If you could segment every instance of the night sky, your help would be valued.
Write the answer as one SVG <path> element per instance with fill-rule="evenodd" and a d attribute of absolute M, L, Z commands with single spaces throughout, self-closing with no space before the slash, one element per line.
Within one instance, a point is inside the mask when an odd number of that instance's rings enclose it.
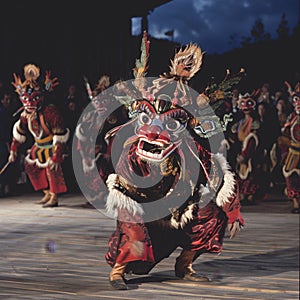
<path fill-rule="evenodd" d="M 87 76 L 92 82 L 96 82 L 101 74 L 110 74 L 112 81 L 131 78 L 133 65 L 140 50 L 140 31 L 141 19 L 132 21 L 133 29 L 130 28 L 130 18 L 135 15 L 140 16 L 146 13 L 153 0 L 125 0 L 97 1 L 92 0 L 65 2 L 69 5 L 62 5 L 62 1 L 53 0 L 47 6 L 44 1 L 36 0 L 5 0 L 0 21 L 0 79 L 11 88 L 12 73 L 22 73 L 23 66 L 28 63 L 36 63 L 43 71 L 49 69 L 60 78 L 60 89 L 64 90 L 67 85 L 74 82 L 82 84 L 83 75 Z M 271 34 L 272 40 L 277 38 L 276 30 L 280 22 L 282 14 L 285 13 L 290 31 L 297 25 L 299 14 L 299 0 L 174 0 L 153 9 L 148 15 L 148 32 L 151 39 L 151 68 L 148 73 L 155 76 L 168 70 L 169 59 L 174 56 L 174 48 L 192 42 L 197 43 L 206 54 L 221 54 L 239 46 L 242 36 L 251 36 L 251 30 L 256 20 L 260 17 L 265 27 L 265 32 Z M 275 73 L 280 66 L 282 75 L 287 76 L 294 71 L 295 59 L 298 55 L 298 47 L 293 45 L 284 52 L 285 59 L 275 64 L 272 60 L 264 61 L 271 56 L 263 51 L 249 53 L 243 57 L 226 58 L 226 62 L 206 59 L 201 72 L 205 74 L 205 67 L 209 64 L 209 72 L 213 73 L 226 67 L 235 68 L 246 67 L 251 76 L 251 67 L 261 60 L 267 63 L 266 74 L 260 75 L 266 77 Z M 166 36 L 165 32 L 174 30 L 174 37 Z M 230 36 L 235 36 L 235 43 L 230 43 Z M 135 36 L 131 37 L 131 31 Z"/>
<path fill-rule="evenodd" d="M 235 47 L 238 47 L 242 36 L 251 36 L 250 32 L 256 20 L 260 17 L 265 27 L 265 32 L 271 34 L 271 38 L 277 38 L 276 30 L 281 19 L 282 14 L 285 13 L 290 31 L 296 26 L 299 18 L 299 0 L 229 0 L 174 0 L 153 10 L 148 16 L 149 26 L 149 33 L 153 36 L 159 38 L 172 38 L 166 36 L 165 31 L 174 30 L 174 41 L 184 44 L 191 42 L 196 42 L 205 51 L 209 53 L 222 53 Z M 236 36 L 232 44 L 230 35 Z M 138 33 L 139 27 L 135 26 L 134 32 Z"/>

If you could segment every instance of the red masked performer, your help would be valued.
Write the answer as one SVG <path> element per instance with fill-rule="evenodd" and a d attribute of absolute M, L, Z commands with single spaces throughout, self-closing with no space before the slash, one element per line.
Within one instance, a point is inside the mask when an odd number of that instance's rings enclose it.
<path fill-rule="evenodd" d="M 253 96 L 247 93 L 238 99 L 238 107 L 243 112 L 243 116 L 240 121 L 232 125 L 231 130 L 235 138 L 234 143 L 238 144 L 240 149 L 236 159 L 236 170 L 238 178 L 240 193 L 240 199 L 245 204 L 253 204 L 257 195 L 260 186 L 259 183 L 261 179 L 259 175 L 259 157 L 261 156 L 259 150 L 259 137 L 257 133 L 260 125 L 258 118 L 255 117 L 255 108 L 256 102 L 253 98 Z"/>
<path fill-rule="evenodd" d="M 14 74 L 15 81 L 12 83 L 23 105 L 23 110 L 18 121 L 14 124 L 13 131 L 13 139 L 10 150 L 9 162 L 13 162 L 17 155 L 19 146 L 26 141 L 26 135 L 33 135 L 34 143 L 28 151 L 28 154 L 25 159 L 25 170 L 35 190 L 44 190 L 44 197 L 36 203 L 43 204 L 43 207 L 53 207 L 58 206 L 58 202 L 57 195 L 67 191 L 61 166 L 65 149 L 65 145 L 69 136 L 69 130 L 65 128 L 62 116 L 57 108 L 53 105 L 44 105 L 44 98 L 47 92 L 51 92 L 58 83 L 57 78 L 51 79 L 50 72 L 46 72 L 44 84 L 44 89 L 36 82 L 40 75 L 40 71 L 38 67 L 32 64 L 28 64 L 24 68 L 25 81 L 23 83 L 19 75 Z"/>
<path fill-rule="evenodd" d="M 289 94 L 291 95 L 294 108 L 294 112 L 290 114 L 282 130 L 283 135 L 289 138 L 290 142 L 287 156 L 284 161 L 283 172 L 286 182 L 287 194 L 288 198 L 293 201 L 293 206 L 292 213 L 299 213 L 300 191 L 300 82 L 297 83 L 293 91 L 290 84 L 286 82 L 286 84 L 288 87 Z"/>
<path fill-rule="evenodd" d="M 88 95 L 92 104 L 88 106 L 83 113 L 77 125 L 75 133 L 77 140 L 76 148 L 79 152 L 82 160 L 83 178 L 83 182 L 79 182 L 84 193 L 88 198 L 88 205 L 93 202 L 102 199 L 103 202 L 103 196 L 108 192 L 103 182 L 107 181 L 107 175 L 114 171 L 110 159 L 109 150 L 110 146 L 105 139 L 105 134 L 110 130 L 124 123 L 128 120 L 128 114 L 125 106 L 120 106 L 120 104 L 111 93 L 112 89 L 108 89 L 110 82 L 108 75 L 102 75 L 95 88 L 91 90 L 88 80 L 85 77 L 85 84 Z M 77 175 L 81 172 L 78 170 Z"/>
<path fill-rule="evenodd" d="M 232 238 L 244 223 L 241 215 L 236 181 L 224 156 L 212 153 L 201 143 L 204 139 L 199 136 L 195 129 L 199 124 L 188 108 L 196 100 L 185 84 L 200 68 L 203 54 L 199 46 L 191 44 L 176 54 L 172 62 L 170 72 L 153 81 L 153 85 L 148 88 L 144 86 L 141 92 L 144 97 L 136 100 L 134 117 L 127 125 L 132 127 L 131 135 L 122 146 L 123 150 L 115 167 L 115 172 L 108 175 L 107 184 L 109 192 L 106 202 L 107 213 L 117 219 L 117 227 L 110 240 L 106 260 L 112 268 L 109 278 L 111 286 L 115 289 L 128 289 L 124 279 L 125 273 L 146 274 L 159 262 L 170 255 L 178 246 L 183 249 L 175 264 L 175 273 L 177 277 L 192 281 L 207 281 L 208 278 L 196 274 L 192 267 L 193 261 L 204 252 L 221 253 L 226 226 L 229 230 Z M 209 104 L 210 99 L 203 94 L 202 103 Z"/>
<path fill-rule="evenodd" d="M 91 103 L 84 111 L 77 125 L 75 135 L 77 139 L 77 144 L 75 148 L 79 151 L 82 161 L 83 177 L 78 180 L 82 191 L 89 201 L 87 205 L 92 204 L 97 207 L 102 206 L 104 195 L 108 193 L 105 183 L 109 174 L 114 172 L 110 157 L 110 150 L 111 146 L 105 136 L 110 130 L 118 128 L 123 124 L 129 121 L 129 112 L 127 108 L 132 108 L 126 105 L 131 98 L 132 102 L 137 97 L 135 88 L 130 90 L 120 81 L 110 88 L 110 78 L 106 75 L 102 75 L 94 89 L 92 90 L 87 78 L 84 78 L 86 90 Z M 148 57 L 148 45 L 147 34 L 144 32 L 141 48 L 143 54 L 141 60 L 137 60 L 134 74 L 137 79 L 142 78 L 146 70 L 144 64 Z M 76 174 L 81 173 L 81 170 L 77 170 Z M 140 86 L 143 82 L 138 82 Z M 73 165 L 76 169 L 77 164 Z"/>

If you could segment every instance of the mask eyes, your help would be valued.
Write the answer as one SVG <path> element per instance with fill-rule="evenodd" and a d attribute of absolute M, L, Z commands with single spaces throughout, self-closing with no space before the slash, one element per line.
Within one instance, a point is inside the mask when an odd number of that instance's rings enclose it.
<path fill-rule="evenodd" d="M 294 104 L 295 103 L 299 101 L 300 100 L 299 96 L 294 96 L 293 99 Z"/>
<path fill-rule="evenodd" d="M 22 96 L 21 100 L 26 101 L 26 102 L 29 101 L 29 98 L 25 96 Z"/>
<path fill-rule="evenodd" d="M 100 101 L 98 99 L 94 99 L 96 100 L 93 100 L 93 104 L 98 105 L 100 104 Z"/>
<path fill-rule="evenodd" d="M 173 119 L 169 119 L 166 124 L 166 126 L 165 124 L 167 130 L 171 131 L 175 131 L 179 129 L 181 127 L 181 123 L 177 120 Z"/>
<path fill-rule="evenodd" d="M 245 100 L 241 100 L 239 104 L 239 107 L 242 109 L 253 109 L 255 106 L 255 102 L 253 100 L 249 99 L 247 100 L 246 98 Z"/>
<path fill-rule="evenodd" d="M 139 117 L 139 122 L 143 125 L 150 125 L 152 121 L 152 120 L 145 112 L 141 112 L 143 113 L 140 113 L 138 119 Z"/>
<path fill-rule="evenodd" d="M 93 104 L 97 105 L 104 104 L 105 104 L 109 101 L 106 99 L 102 99 L 98 97 L 96 97 L 92 100 Z"/>
<path fill-rule="evenodd" d="M 40 101 L 42 97 L 40 96 L 42 95 L 33 95 L 29 96 L 27 95 L 23 95 L 20 97 L 20 101 L 21 100 L 24 102 L 36 102 Z"/>

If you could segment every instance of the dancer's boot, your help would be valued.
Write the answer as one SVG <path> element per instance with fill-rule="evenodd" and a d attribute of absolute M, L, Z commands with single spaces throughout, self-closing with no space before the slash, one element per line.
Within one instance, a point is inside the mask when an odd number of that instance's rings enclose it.
<path fill-rule="evenodd" d="M 299 204 L 299 200 L 295 198 L 293 198 L 293 209 L 290 211 L 293 213 L 298 214 L 300 213 Z"/>
<path fill-rule="evenodd" d="M 43 204 L 47 203 L 50 199 L 51 195 L 50 196 L 50 191 L 48 190 L 43 190 L 44 194 L 44 195 L 42 199 L 37 201 L 36 204 Z"/>
<path fill-rule="evenodd" d="M 124 276 L 126 265 L 126 264 L 123 265 L 115 264 L 110 273 L 109 280 L 109 282 L 112 287 L 113 288 L 117 290 L 126 290 L 128 289 L 126 284 L 124 280 Z"/>
<path fill-rule="evenodd" d="M 195 251 L 186 250 L 182 250 L 181 254 L 177 257 L 175 267 L 175 274 L 176 276 L 185 280 L 202 282 L 206 282 L 210 279 L 206 277 L 205 276 L 197 275 L 195 271 L 193 270 L 192 265 L 193 260 L 195 255 Z"/>
<path fill-rule="evenodd" d="M 43 206 L 44 208 L 51 207 L 56 207 L 58 206 L 58 202 L 57 195 L 54 193 L 50 192 L 50 197 L 49 201 L 44 204 Z"/>

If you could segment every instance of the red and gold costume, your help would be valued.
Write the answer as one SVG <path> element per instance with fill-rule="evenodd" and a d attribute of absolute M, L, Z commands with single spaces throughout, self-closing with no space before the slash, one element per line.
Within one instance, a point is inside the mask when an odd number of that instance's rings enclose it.
<path fill-rule="evenodd" d="M 15 80 L 13 84 L 18 94 L 23 105 L 23 110 L 18 121 L 14 124 L 13 131 L 13 139 L 10 148 L 10 155 L 9 160 L 14 161 L 20 145 L 25 142 L 27 137 L 31 135 L 34 141 L 25 158 L 25 170 L 35 190 L 44 190 L 45 195 L 42 200 L 38 202 L 45 207 L 52 207 L 58 205 L 57 195 L 67 191 L 61 166 L 65 150 L 65 145 L 69 136 L 69 130 L 65 128 L 63 118 L 58 109 L 53 105 L 43 105 L 44 97 L 45 93 L 52 91 L 57 84 L 57 78 L 50 79 L 50 72 L 46 73 L 45 86 L 44 90 L 38 85 L 37 80 L 39 76 L 39 68 L 34 65 L 26 65 L 24 68 L 25 81 L 23 83 L 20 77 L 14 74 Z"/>
<path fill-rule="evenodd" d="M 292 211 L 294 213 L 299 213 L 300 191 L 300 82 L 296 85 L 294 91 L 288 83 L 286 83 L 289 89 L 288 89 L 291 96 L 294 108 L 294 112 L 291 113 L 288 118 L 287 121 L 282 129 L 283 136 L 288 137 L 290 141 L 287 155 L 284 162 L 283 169 L 283 174 L 285 178 L 286 182 L 287 194 L 288 198 L 293 201 L 294 207 Z"/>
<path fill-rule="evenodd" d="M 243 200 L 246 204 L 248 200 L 251 204 L 256 200 L 257 194 L 259 190 L 261 177 L 259 174 L 258 162 L 261 155 L 259 147 L 259 136 L 257 132 L 260 126 L 259 120 L 253 116 L 256 103 L 250 94 L 247 93 L 238 99 L 238 106 L 244 115 L 238 122 L 232 125 L 231 130 L 234 135 L 233 143 L 239 144 L 239 150 L 236 159 L 236 172 L 238 176 L 240 195 L 240 200 Z"/>
<path fill-rule="evenodd" d="M 196 135 L 191 140 L 180 139 L 173 144 L 169 142 L 176 133 L 169 130 L 161 130 L 165 123 L 163 121 L 160 128 L 155 125 L 139 124 L 140 128 L 137 132 L 138 140 L 126 147 L 123 152 L 114 174 L 110 174 L 107 181 L 110 194 L 107 200 L 107 209 L 112 212 L 116 208 L 119 219 L 117 229 L 110 241 L 110 249 L 106 257 L 108 262 L 111 266 L 123 264 L 127 264 L 126 271 L 143 272 L 147 273 L 152 267 L 162 259 L 168 256 L 179 246 L 195 255 L 207 252 L 219 253 L 222 249 L 223 239 L 227 223 L 232 224 L 237 220 L 243 225 L 243 220 L 239 211 L 240 207 L 238 199 L 237 187 L 233 175 L 229 170 L 225 158 L 221 155 L 214 155 L 201 146 L 200 142 Z M 170 107 L 170 103 L 157 99 L 150 102 L 145 100 L 140 103 L 138 115 L 145 119 L 145 111 L 150 111 L 160 119 L 167 121 L 172 118 L 172 113 L 176 114 L 178 123 L 184 120 L 188 123 L 188 117 L 184 110 L 178 106 Z M 167 217 L 144 224 L 144 219 L 153 211 L 148 212 L 146 203 L 150 203 L 163 198 L 160 208 L 160 214 L 164 211 Z M 209 189 L 205 187 L 208 180 L 214 181 L 215 189 L 220 188 L 216 196 L 211 195 L 211 200 L 203 207 L 197 203 L 205 193 L 209 193 Z M 136 174 L 144 177 L 150 189 L 140 189 L 135 186 L 134 178 Z M 185 153 L 192 155 L 189 151 L 196 145 L 196 158 L 191 160 L 185 157 Z M 191 184 L 191 176 L 198 173 L 197 180 Z M 180 191 L 176 192 L 176 197 L 172 193 L 176 186 L 180 186 Z M 168 151 L 168 147 L 173 148 L 171 153 L 165 157 L 164 151 Z M 135 261 L 146 261 L 146 269 L 142 269 L 140 262 Z M 198 158 L 205 169 L 199 170 Z M 138 251 L 131 244 L 139 246 Z M 159 182 L 155 182 L 158 177 L 162 177 Z M 138 224 L 131 224 L 136 219 Z M 210 173 L 211 179 L 205 177 Z M 163 107 L 169 107 L 166 112 Z M 158 108 L 159 114 L 154 108 Z M 186 173 L 183 179 L 182 173 Z M 168 213 L 171 208 L 172 214 Z M 185 160 L 185 166 L 182 165 Z"/>
<path fill-rule="evenodd" d="M 110 275 L 110 283 L 114 289 L 128 289 L 123 280 L 125 273 L 146 274 L 159 262 L 170 255 L 177 247 L 181 247 L 182 251 L 175 264 L 175 273 L 178 277 L 194 281 L 208 281 L 206 277 L 198 276 L 192 268 L 193 261 L 204 252 L 221 253 L 225 229 L 229 226 L 231 237 L 245 224 L 240 212 L 240 205 L 238 197 L 238 188 L 235 177 L 223 155 L 211 153 L 202 143 L 204 139 L 197 134 L 199 122 L 190 112 L 189 106 L 196 100 L 185 84 L 199 69 L 202 62 L 202 50 L 196 45 L 191 44 L 175 55 L 169 74 L 165 74 L 152 81 L 152 86 L 139 85 L 142 97 L 128 103 L 129 111 L 133 112 L 131 120 L 115 130 L 113 136 L 108 132 L 106 137 L 111 145 L 119 128 L 131 127 L 130 134 L 122 145 L 122 151 L 112 173 L 108 174 L 106 183 L 109 193 L 106 200 L 106 213 L 117 219 L 117 227 L 110 240 L 106 260 L 112 268 Z M 209 106 L 210 99 L 203 94 L 201 107 Z M 137 75 L 131 87 L 143 82 L 135 80 L 140 79 Z M 142 70 L 139 74 L 144 73 L 146 64 L 144 60 Z M 144 38 L 142 45 L 147 45 Z"/>

